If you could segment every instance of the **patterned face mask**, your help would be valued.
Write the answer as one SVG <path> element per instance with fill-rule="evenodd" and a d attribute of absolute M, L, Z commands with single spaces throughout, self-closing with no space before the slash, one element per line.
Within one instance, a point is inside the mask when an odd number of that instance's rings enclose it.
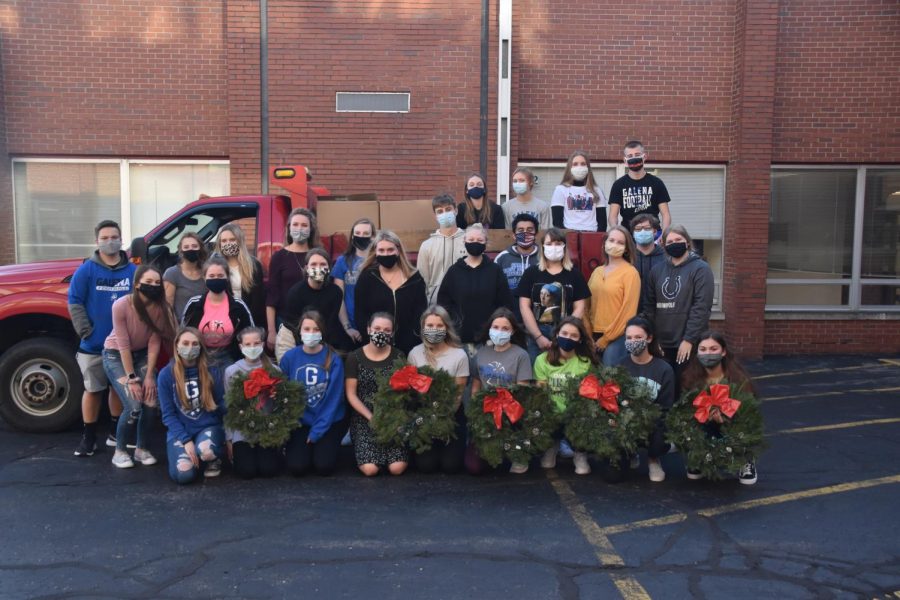
<path fill-rule="evenodd" d="M 624 344 L 627 352 L 633 356 L 638 356 L 643 353 L 647 346 L 647 340 L 643 339 L 638 339 L 634 340 L 626 340 Z"/>
<path fill-rule="evenodd" d="M 428 328 L 430 329 L 422 329 L 422 336 L 425 341 L 431 344 L 436 344 L 440 343 L 445 340 L 447 333 L 447 329 Z"/>
<path fill-rule="evenodd" d="M 328 267 L 310 267 L 308 270 L 308 275 L 311 280 L 318 282 L 324 282 L 330 272 Z"/>
<path fill-rule="evenodd" d="M 221 244 L 221 254 L 227 257 L 234 257 L 239 255 L 240 251 L 240 245 L 236 242 L 226 242 Z"/>
<path fill-rule="evenodd" d="M 393 337 L 392 333 L 381 331 L 375 332 L 370 332 L 369 336 L 372 343 L 375 347 L 381 348 L 389 345 L 393 342 Z"/>

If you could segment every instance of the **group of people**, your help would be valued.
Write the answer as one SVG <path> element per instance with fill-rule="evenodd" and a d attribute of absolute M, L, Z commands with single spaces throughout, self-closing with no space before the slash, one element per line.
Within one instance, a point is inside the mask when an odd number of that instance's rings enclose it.
<path fill-rule="evenodd" d="M 419 471 L 479 472 L 486 468 L 467 441 L 463 404 L 477 391 L 516 384 L 547 386 L 558 410 L 565 410 L 567 379 L 584 376 L 595 364 L 620 365 L 646 382 L 665 411 L 680 392 L 724 380 L 748 380 L 720 334 L 708 330 L 714 288 L 712 271 L 696 252 L 686 228 L 671 224 L 665 184 L 644 170 L 646 155 L 640 142 L 628 142 L 623 152 L 629 172 L 614 184 L 609 203 L 594 182 L 587 155 L 575 152 L 550 204 L 532 196 L 535 177 L 523 167 L 511 176 L 515 197 L 501 207 L 488 200 L 485 179 L 477 174 L 466 179 L 463 203 L 444 193 L 432 200 L 437 229 L 421 245 L 414 268 L 398 235 L 361 218 L 351 226 L 347 250 L 335 260 L 321 247 L 315 214 L 301 207 L 290 213 L 285 228 L 285 245 L 272 256 L 266 281 L 237 224 L 223 225 L 208 256 L 205 241 L 188 232 L 178 242 L 178 263 L 164 272 L 151 265 L 134 266 L 122 250 L 119 226 L 108 220 L 96 226 L 97 251 L 72 277 L 68 305 L 81 343 L 77 358 L 84 374 L 83 435 L 76 456 L 94 454 L 101 394 L 108 385 L 113 426 L 105 444 L 116 448 L 112 461 L 120 469 L 157 462 L 147 447 L 148 428 L 158 405 L 166 428 L 169 475 L 180 484 L 219 474 L 226 458 L 240 477 L 272 476 L 284 469 L 295 475 L 333 472 L 341 443 L 351 443 L 360 472 L 402 474 L 412 460 L 406 447 L 380 445 L 370 426 L 379 385 L 399 361 L 446 371 L 457 383 L 456 439 L 413 457 Z M 224 428 L 225 398 L 234 376 L 261 367 L 273 367 L 305 388 L 307 403 L 299 424 L 283 449 L 262 448 L 247 442 L 247 433 Z M 608 226 L 602 262 L 586 281 L 572 262 L 565 230 L 596 231 Z M 660 457 L 671 450 L 661 424 L 647 442 L 649 479 L 664 480 Z M 588 456 L 561 439 L 540 458 L 542 467 L 553 468 L 559 452 L 570 453 L 578 475 L 592 472 Z M 510 227 L 516 241 L 492 260 L 486 255 L 488 230 Z M 757 474 L 750 456 L 739 481 L 754 484 Z M 157 375 L 155 369 L 163 350 L 173 357 Z M 609 480 L 619 480 L 624 471 L 606 468 Z M 512 464 L 512 473 L 527 472 L 527 464 Z"/>

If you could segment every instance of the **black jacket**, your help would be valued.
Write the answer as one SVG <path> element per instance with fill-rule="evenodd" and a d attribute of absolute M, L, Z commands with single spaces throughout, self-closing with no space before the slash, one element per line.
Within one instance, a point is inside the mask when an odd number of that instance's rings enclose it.
<path fill-rule="evenodd" d="M 458 329 L 461 340 L 465 343 L 473 343 L 494 310 L 502 306 L 513 309 L 514 303 L 507 279 L 500 267 L 489 259 L 485 257 L 477 267 L 470 267 L 462 257 L 449 268 L 442 281 L 438 294 L 437 303 L 446 309 L 453 318 Z"/>
<path fill-rule="evenodd" d="M 231 294 L 226 294 L 229 304 L 229 315 L 235 334 L 229 347 L 229 352 L 236 361 L 241 355 L 237 340 L 237 334 L 244 328 L 256 325 L 247 304 L 242 300 L 234 298 Z M 202 295 L 192 297 L 186 304 L 181 320 L 182 326 L 198 327 L 203 317 L 205 302 L 209 292 Z"/>
<path fill-rule="evenodd" d="M 367 325 L 372 314 L 382 311 L 393 315 L 395 319 L 394 336 L 394 345 L 406 354 L 421 341 L 419 335 L 419 323 L 422 314 L 427 307 L 426 284 L 420 273 L 416 270 L 405 283 L 394 292 L 381 277 L 378 267 L 374 266 L 362 272 L 358 278 L 355 290 L 355 320 L 365 341 L 368 342 Z"/>

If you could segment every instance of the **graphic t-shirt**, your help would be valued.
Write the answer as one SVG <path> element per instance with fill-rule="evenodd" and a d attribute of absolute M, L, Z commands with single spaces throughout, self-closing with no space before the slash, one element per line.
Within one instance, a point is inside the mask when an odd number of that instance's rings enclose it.
<path fill-rule="evenodd" d="M 551 398 L 559 412 L 564 412 L 566 405 L 566 396 L 568 382 L 573 379 L 580 378 L 587 374 L 591 365 L 590 361 L 586 358 L 575 356 L 568 359 L 562 359 L 559 365 L 551 365 L 546 358 L 548 353 L 544 352 L 537 357 L 534 367 L 534 376 L 536 381 L 546 383 L 550 391 Z"/>
<path fill-rule="evenodd" d="M 631 219 L 638 214 L 652 214 L 659 219 L 659 204 L 670 202 L 669 194 L 665 185 L 661 179 L 647 172 L 641 179 L 634 180 L 627 174 L 616 180 L 612 187 L 609 200 L 610 205 L 616 204 L 620 206 L 620 214 L 622 218 L 622 225 L 629 228 Z"/>
<path fill-rule="evenodd" d="M 352 326 L 356 329 L 354 317 L 355 301 L 355 290 L 356 284 L 364 258 L 354 255 L 348 260 L 345 255 L 340 256 L 335 263 L 332 273 L 334 279 L 343 281 L 344 287 L 344 296 L 343 300 L 346 306 L 347 315 Z"/>
<path fill-rule="evenodd" d="M 589 289 L 580 272 L 576 269 L 568 270 L 563 269 L 560 273 L 552 274 L 547 271 L 542 271 L 535 265 L 526 269 L 513 295 L 520 297 L 526 297 L 530 299 L 533 313 L 538 324 L 554 326 L 564 317 L 572 313 L 574 301 L 589 298 L 591 294 Z M 546 285 L 549 289 L 544 291 Z"/>
<path fill-rule="evenodd" d="M 229 303 L 226 299 L 217 304 L 212 302 L 211 295 L 207 295 L 204 305 L 203 315 L 198 327 L 203 338 L 204 344 L 209 348 L 223 348 L 229 345 L 235 332 L 229 314 Z"/>
<path fill-rule="evenodd" d="M 597 232 L 598 228 L 596 213 L 596 208 L 607 206 L 607 201 L 601 190 L 597 188 L 590 190 L 584 186 L 571 186 L 557 185 L 554 191 L 551 202 L 551 206 L 562 206 L 564 210 L 564 228 L 579 231 Z"/>
<path fill-rule="evenodd" d="M 478 370 L 477 375 L 483 387 L 489 389 L 500 387 L 508 387 L 520 381 L 527 381 L 533 379 L 533 374 L 530 359 L 527 352 L 519 346 L 513 345 L 503 352 L 498 352 L 493 346 L 485 345 L 478 350 L 475 359 Z"/>

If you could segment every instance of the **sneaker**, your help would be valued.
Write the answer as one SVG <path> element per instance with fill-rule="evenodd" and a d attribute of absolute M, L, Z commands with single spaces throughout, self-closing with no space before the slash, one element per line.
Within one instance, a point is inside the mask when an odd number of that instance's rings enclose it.
<path fill-rule="evenodd" d="M 545 452 L 542 457 L 540 463 L 542 468 L 547 469 L 553 469 L 556 465 L 556 461 L 558 450 L 558 446 L 554 444 L 554 445 Z"/>
<path fill-rule="evenodd" d="M 348 430 L 342 439 L 340 445 L 345 447 L 350 446 L 352 445 L 352 441 L 349 429 Z"/>
<path fill-rule="evenodd" d="M 137 448 L 139 449 L 135 449 L 134 456 L 134 461 L 138 462 L 145 466 L 149 466 L 157 464 L 157 460 L 148 450 Z"/>
<path fill-rule="evenodd" d="M 666 474 L 659 461 L 653 459 L 649 459 L 648 462 L 649 479 L 653 482 L 660 482 L 664 481 Z"/>
<path fill-rule="evenodd" d="M 74 452 L 74 456 L 83 457 L 87 457 L 91 456 L 95 453 L 96 449 L 96 444 L 94 440 L 88 440 L 86 437 L 82 436 L 81 440 L 78 446 Z"/>
<path fill-rule="evenodd" d="M 572 448 L 567 440 L 562 439 L 559 444 L 558 456 L 567 459 L 575 457 L 575 452 Z"/>
<path fill-rule="evenodd" d="M 677 446 L 673 443 L 669 442 L 669 448 L 667 452 L 667 454 L 677 453 L 678 451 Z"/>
<path fill-rule="evenodd" d="M 703 476 L 699 470 L 691 469 L 687 469 L 687 478 L 690 480 L 699 480 L 703 478 Z"/>
<path fill-rule="evenodd" d="M 634 470 L 639 468 L 641 463 L 639 454 L 635 454 L 630 457 L 629 468 Z"/>
<path fill-rule="evenodd" d="M 591 467 L 589 463 L 587 453 L 581 452 L 575 452 L 573 456 L 573 460 L 576 475 L 587 475 L 591 473 Z"/>
<path fill-rule="evenodd" d="M 513 474 L 523 474 L 528 472 L 529 466 L 528 464 L 520 463 L 512 463 L 511 468 L 510 466 L 509 472 Z"/>
<path fill-rule="evenodd" d="M 116 436 L 110 433 L 107 437 L 105 443 L 107 447 L 115 448 L 117 445 L 117 441 Z"/>
<path fill-rule="evenodd" d="M 217 459 L 209 463 L 208 463 L 204 472 L 204 476 L 208 478 L 214 477 L 218 477 L 221 473 L 222 467 L 222 461 Z"/>
<path fill-rule="evenodd" d="M 757 471 L 753 462 L 747 462 L 742 468 L 739 475 L 739 483 L 746 485 L 754 485 L 757 481 Z"/>
<path fill-rule="evenodd" d="M 114 454 L 111 462 L 115 467 L 123 469 L 135 467 L 134 463 L 128 453 L 124 451 L 117 450 Z"/>

